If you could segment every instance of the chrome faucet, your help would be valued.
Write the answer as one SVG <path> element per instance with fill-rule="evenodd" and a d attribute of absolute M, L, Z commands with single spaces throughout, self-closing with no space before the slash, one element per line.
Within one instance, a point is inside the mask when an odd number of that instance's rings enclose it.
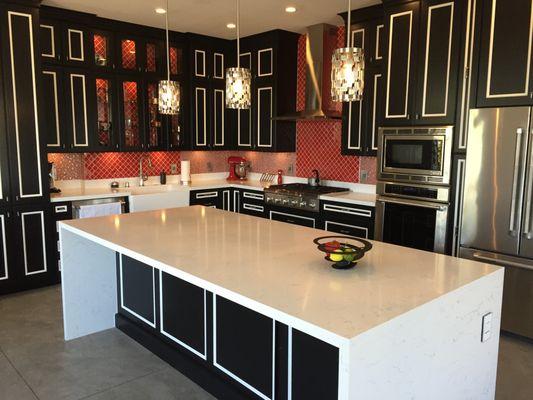
<path fill-rule="evenodd" d="M 146 159 L 148 162 L 148 167 L 152 169 L 152 164 L 150 156 L 146 156 L 142 155 L 139 160 L 139 186 L 143 187 L 145 182 L 145 181 L 149 180 L 147 175 L 143 173 L 143 161 Z"/>

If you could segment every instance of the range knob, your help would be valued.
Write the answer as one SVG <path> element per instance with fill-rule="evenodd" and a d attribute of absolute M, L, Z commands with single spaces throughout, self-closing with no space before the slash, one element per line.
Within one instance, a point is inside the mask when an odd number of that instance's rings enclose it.
<path fill-rule="evenodd" d="M 275 198 L 274 201 L 276 203 L 280 203 L 281 201 L 281 199 L 277 198 Z"/>
<path fill-rule="evenodd" d="M 312 201 L 309 202 L 309 207 L 314 208 L 316 207 L 316 202 Z"/>
<path fill-rule="evenodd" d="M 299 206 L 303 208 L 307 206 L 307 203 L 305 201 L 301 201 L 299 204 Z"/>
<path fill-rule="evenodd" d="M 299 203 L 298 200 L 291 200 L 291 205 L 294 206 L 298 206 Z"/>
<path fill-rule="evenodd" d="M 288 205 L 289 204 L 289 200 L 287 199 L 283 199 L 282 202 L 283 205 Z"/>

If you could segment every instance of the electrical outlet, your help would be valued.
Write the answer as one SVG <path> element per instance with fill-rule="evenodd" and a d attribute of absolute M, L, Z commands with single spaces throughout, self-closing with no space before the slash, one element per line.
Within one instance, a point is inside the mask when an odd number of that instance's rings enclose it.
<path fill-rule="evenodd" d="M 170 170 L 171 174 L 177 174 L 177 164 L 170 164 Z"/>
<path fill-rule="evenodd" d="M 369 172 L 365 170 L 361 170 L 360 173 L 360 183 L 366 183 L 368 180 Z"/>
<path fill-rule="evenodd" d="M 290 163 L 287 169 L 287 173 L 290 175 L 292 175 L 294 172 L 294 166 L 291 162 L 291 165 Z"/>
<path fill-rule="evenodd" d="M 482 317 L 482 327 L 481 342 L 485 342 L 489 340 L 491 336 L 492 332 L 492 321 L 493 315 L 490 311 Z"/>

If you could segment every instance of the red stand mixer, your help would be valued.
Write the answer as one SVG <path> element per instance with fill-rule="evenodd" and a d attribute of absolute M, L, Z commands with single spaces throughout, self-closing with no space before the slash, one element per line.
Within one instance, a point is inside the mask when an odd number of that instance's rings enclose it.
<path fill-rule="evenodd" d="M 229 171 L 229 175 L 227 179 L 229 181 L 234 181 L 245 180 L 247 171 L 249 167 L 249 164 L 245 158 L 233 156 L 228 157 Z"/>

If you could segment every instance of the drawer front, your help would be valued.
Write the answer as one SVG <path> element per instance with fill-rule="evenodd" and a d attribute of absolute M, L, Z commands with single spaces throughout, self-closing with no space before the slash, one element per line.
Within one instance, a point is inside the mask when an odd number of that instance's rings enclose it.
<path fill-rule="evenodd" d="M 253 191 L 244 190 L 242 191 L 242 195 L 243 201 L 244 201 L 248 203 L 264 203 L 264 194 L 263 192 Z"/>
<path fill-rule="evenodd" d="M 351 236 L 363 238 L 367 239 L 369 238 L 370 228 L 368 225 L 355 225 L 325 220 L 324 223 L 324 229 L 327 231 L 341 234 Z"/>
<path fill-rule="evenodd" d="M 317 227 L 317 220 L 314 218 L 297 215 L 278 211 L 270 211 L 269 216 L 271 220 L 274 220 L 293 224 L 303 226 L 314 228 Z"/>
<path fill-rule="evenodd" d="M 265 208 L 263 205 L 257 204 L 252 203 L 247 200 L 244 200 L 241 205 L 240 209 L 240 213 L 243 214 L 261 217 L 265 218 Z"/>
<path fill-rule="evenodd" d="M 216 189 L 211 190 L 197 191 L 190 191 L 190 205 L 202 205 L 207 207 L 220 208 L 222 207 L 221 200 L 222 196 L 220 191 Z"/>
<path fill-rule="evenodd" d="M 325 214 L 337 216 L 342 218 L 353 217 L 374 218 L 375 208 L 371 207 L 348 204 L 341 203 L 327 202 L 321 202 L 321 211 Z"/>

